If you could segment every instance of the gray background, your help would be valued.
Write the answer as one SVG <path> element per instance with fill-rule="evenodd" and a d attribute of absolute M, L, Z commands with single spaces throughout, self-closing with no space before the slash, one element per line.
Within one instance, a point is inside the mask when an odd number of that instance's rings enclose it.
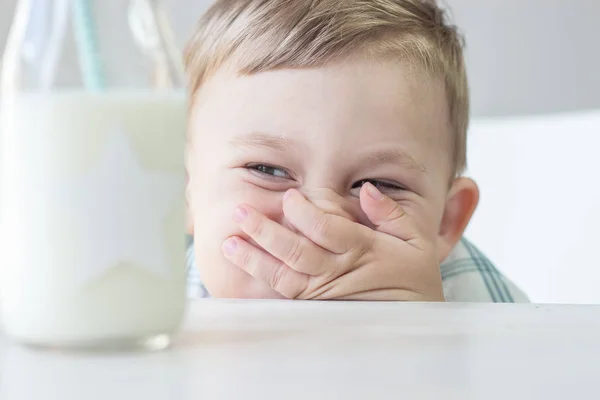
<path fill-rule="evenodd" d="M 556 112 L 600 108 L 600 0 L 447 0 L 457 23 L 466 35 L 468 48 L 467 55 L 473 102 L 472 111 L 474 117 Z M 172 15 L 174 29 L 181 46 L 191 31 L 199 15 L 209 4 L 211 0 L 164 0 Z M 3 48 L 16 0 L 0 0 L 0 50 Z"/>

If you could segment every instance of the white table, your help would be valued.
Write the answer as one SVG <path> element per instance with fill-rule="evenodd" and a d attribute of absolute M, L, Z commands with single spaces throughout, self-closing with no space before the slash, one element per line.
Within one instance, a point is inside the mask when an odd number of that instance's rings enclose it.
<path fill-rule="evenodd" d="M 34 351 L 10 344 L 0 336 L 0 400 L 65 400 L 126 399 L 131 400 L 178 399 L 377 399 L 381 398 L 414 399 L 600 399 L 600 306 L 570 306 L 423 304 L 382 303 L 338 303 L 251 301 L 247 302 L 205 300 L 191 303 L 185 325 L 171 350 L 152 354 L 83 355 Z"/>

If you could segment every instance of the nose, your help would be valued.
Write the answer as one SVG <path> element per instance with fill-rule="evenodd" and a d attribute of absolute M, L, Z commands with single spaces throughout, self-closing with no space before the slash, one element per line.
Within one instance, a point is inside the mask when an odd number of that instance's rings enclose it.
<path fill-rule="evenodd" d="M 340 195 L 334 190 L 327 188 L 319 188 L 315 189 L 300 189 L 301 193 L 310 201 L 319 208 L 328 213 L 340 216 L 355 222 L 361 222 L 363 214 L 359 204 L 358 199 L 344 197 Z"/>
<path fill-rule="evenodd" d="M 328 188 L 308 189 L 302 187 L 299 191 L 314 205 L 327 213 L 345 218 L 356 223 L 371 227 L 371 223 L 360 207 L 360 203 L 358 198 L 342 196 L 332 189 Z M 288 222 L 282 214 L 281 218 L 278 222 L 292 231 L 297 232 L 294 226 Z"/>
<path fill-rule="evenodd" d="M 368 220 L 361 209 L 358 199 L 345 197 L 338 194 L 335 190 L 327 188 L 309 189 L 304 188 L 299 190 L 305 197 L 308 200 L 316 206 L 327 213 L 339 216 L 347 219 L 351 221 L 363 224 L 368 224 Z M 280 222 L 289 229 L 296 232 L 295 227 L 288 222 L 284 217 Z"/>

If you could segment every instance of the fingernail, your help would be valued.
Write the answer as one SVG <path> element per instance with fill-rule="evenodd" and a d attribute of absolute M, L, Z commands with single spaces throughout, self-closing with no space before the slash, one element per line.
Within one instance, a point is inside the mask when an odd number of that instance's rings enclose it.
<path fill-rule="evenodd" d="M 240 207 L 237 207 L 234 213 L 234 220 L 235 222 L 240 223 L 244 221 L 248 216 L 248 210 L 244 207 L 242 206 L 238 206 Z"/>
<path fill-rule="evenodd" d="M 224 253 L 228 256 L 233 256 L 236 250 L 237 246 L 237 241 L 232 238 L 228 238 L 223 244 L 222 249 Z"/>
<path fill-rule="evenodd" d="M 283 197 L 283 201 L 287 201 L 290 197 L 292 194 L 292 189 L 290 189 L 286 191 Z"/>
<path fill-rule="evenodd" d="M 377 201 L 380 201 L 384 199 L 384 195 L 372 184 L 370 182 L 366 182 L 368 183 L 365 183 L 367 194 L 373 199 Z"/>

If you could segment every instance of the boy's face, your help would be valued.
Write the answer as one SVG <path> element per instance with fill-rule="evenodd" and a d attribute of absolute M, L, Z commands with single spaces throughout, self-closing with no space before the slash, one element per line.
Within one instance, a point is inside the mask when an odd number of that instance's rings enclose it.
<path fill-rule="evenodd" d="M 409 66 L 389 61 L 352 61 L 311 69 L 270 71 L 248 76 L 238 76 L 223 69 L 203 85 L 195 100 L 191 114 L 188 155 L 190 228 L 195 238 L 196 261 L 204 283 L 213 297 L 276 298 L 280 296 L 265 284 L 254 279 L 224 258 L 220 248 L 227 237 L 235 235 L 247 238 L 232 219 L 235 208 L 242 203 L 248 204 L 275 221 L 288 226 L 282 212 L 282 197 L 288 188 L 297 188 L 321 208 L 367 225 L 368 221 L 360 208 L 358 194 L 361 184 L 368 180 L 400 204 L 413 217 L 434 243 L 438 241 L 447 200 L 451 170 L 451 139 L 446 100 L 442 82 L 415 74 Z"/>

